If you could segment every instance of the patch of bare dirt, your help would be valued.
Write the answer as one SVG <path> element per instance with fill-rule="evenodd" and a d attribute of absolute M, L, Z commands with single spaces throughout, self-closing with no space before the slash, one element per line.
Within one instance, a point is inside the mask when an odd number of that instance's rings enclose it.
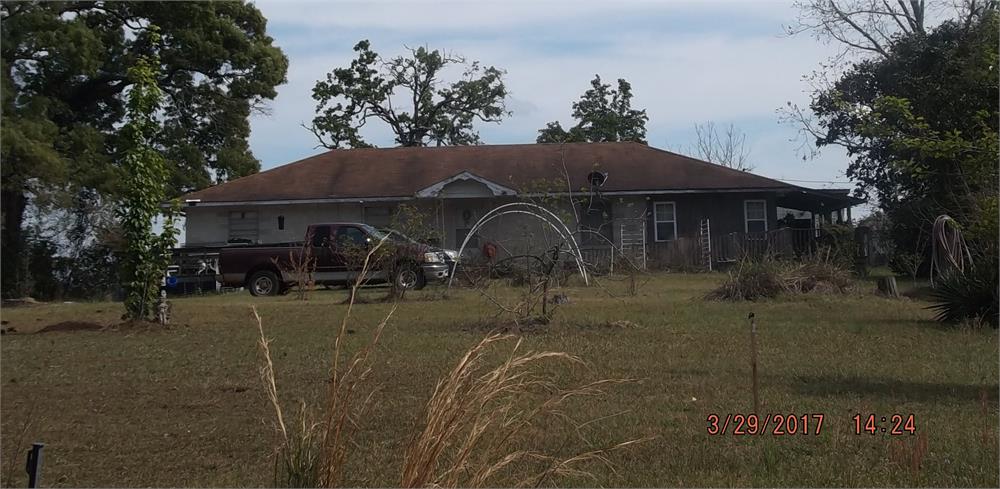
<path fill-rule="evenodd" d="M 31 297 L 24 297 L 16 299 L 6 299 L 2 301 L 2 307 L 27 307 L 34 306 L 42 304 L 42 303 Z"/>
<path fill-rule="evenodd" d="M 98 331 L 106 329 L 103 325 L 97 323 L 82 321 L 66 321 L 49 325 L 37 331 L 37 333 L 63 332 L 82 331 Z"/>
<path fill-rule="evenodd" d="M 468 323 L 461 329 L 466 332 L 477 332 L 523 334 L 543 333 L 548 332 L 550 328 L 548 319 L 540 316 L 525 318 L 518 322 L 513 321 L 508 318 L 485 318 L 478 321 Z"/>
<path fill-rule="evenodd" d="M 161 331 L 167 329 L 171 329 L 171 325 L 169 324 L 165 326 L 156 321 L 136 320 L 128 320 L 123 322 L 111 325 L 107 329 L 108 331 L 129 332 Z M 187 326 L 185 325 L 175 325 L 178 326 Z"/>
<path fill-rule="evenodd" d="M 625 320 L 607 320 L 609 321 L 597 322 L 583 322 L 574 324 L 575 327 L 582 330 L 627 330 L 641 328 L 641 326 L 633 321 Z"/>
<path fill-rule="evenodd" d="M 630 329 L 639 328 L 638 324 L 631 321 L 625 320 L 618 320 L 614 321 L 610 321 L 603 324 L 604 327 L 616 329 Z"/>

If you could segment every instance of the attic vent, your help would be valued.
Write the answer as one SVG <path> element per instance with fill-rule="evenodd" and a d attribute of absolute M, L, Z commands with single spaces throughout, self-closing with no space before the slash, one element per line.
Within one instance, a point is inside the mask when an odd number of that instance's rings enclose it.
<path fill-rule="evenodd" d="M 592 171 L 594 172 L 589 173 L 587 177 L 589 184 L 593 187 L 601 187 L 606 182 L 608 174 L 604 172 Z"/>

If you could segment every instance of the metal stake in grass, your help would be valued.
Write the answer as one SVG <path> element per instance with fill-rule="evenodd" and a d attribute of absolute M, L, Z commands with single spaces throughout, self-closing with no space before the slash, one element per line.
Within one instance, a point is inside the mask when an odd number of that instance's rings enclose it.
<path fill-rule="evenodd" d="M 757 333 L 757 325 L 754 313 L 750 312 L 748 316 L 751 328 L 751 358 L 752 380 L 752 389 L 754 410 L 754 414 L 758 414 L 760 410 L 759 402 L 757 364 L 757 343 L 756 339 Z"/>
<path fill-rule="evenodd" d="M 42 461 L 42 450 L 44 447 L 44 443 L 32 443 L 32 447 L 28 452 L 26 467 L 26 471 L 29 477 L 28 486 L 30 488 L 36 488 L 40 482 L 40 477 Z"/>

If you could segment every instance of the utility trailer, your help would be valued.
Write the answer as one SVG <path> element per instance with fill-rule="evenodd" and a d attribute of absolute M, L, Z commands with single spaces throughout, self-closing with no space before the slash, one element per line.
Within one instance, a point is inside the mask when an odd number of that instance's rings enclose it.
<path fill-rule="evenodd" d="M 185 295 L 215 293 L 221 290 L 217 281 L 218 269 L 218 260 L 221 249 L 229 246 L 219 246 L 215 247 L 180 247 L 172 250 L 171 264 L 167 267 L 166 289 L 169 295 Z"/>

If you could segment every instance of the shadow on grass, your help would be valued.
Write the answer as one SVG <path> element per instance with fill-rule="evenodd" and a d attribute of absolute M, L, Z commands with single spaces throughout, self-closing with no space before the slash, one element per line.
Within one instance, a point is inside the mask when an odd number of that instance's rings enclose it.
<path fill-rule="evenodd" d="M 928 284 L 907 287 L 900 291 L 902 296 L 915 300 L 927 302 L 935 302 L 935 299 L 933 295 L 933 290 Z"/>
<path fill-rule="evenodd" d="M 800 382 L 793 387 L 802 394 L 816 396 L 848 396 L 863 395 L 918 402 L 935 402 L 946 399 L 980 400 L 985 393 L 989 401 L 998 401 L 998 385 L 976 385 L 949 383 L 914 382 L 889 379 L 831 376 L 823 375 L 819 376 L 799 376 L 795 378 Z"/>

